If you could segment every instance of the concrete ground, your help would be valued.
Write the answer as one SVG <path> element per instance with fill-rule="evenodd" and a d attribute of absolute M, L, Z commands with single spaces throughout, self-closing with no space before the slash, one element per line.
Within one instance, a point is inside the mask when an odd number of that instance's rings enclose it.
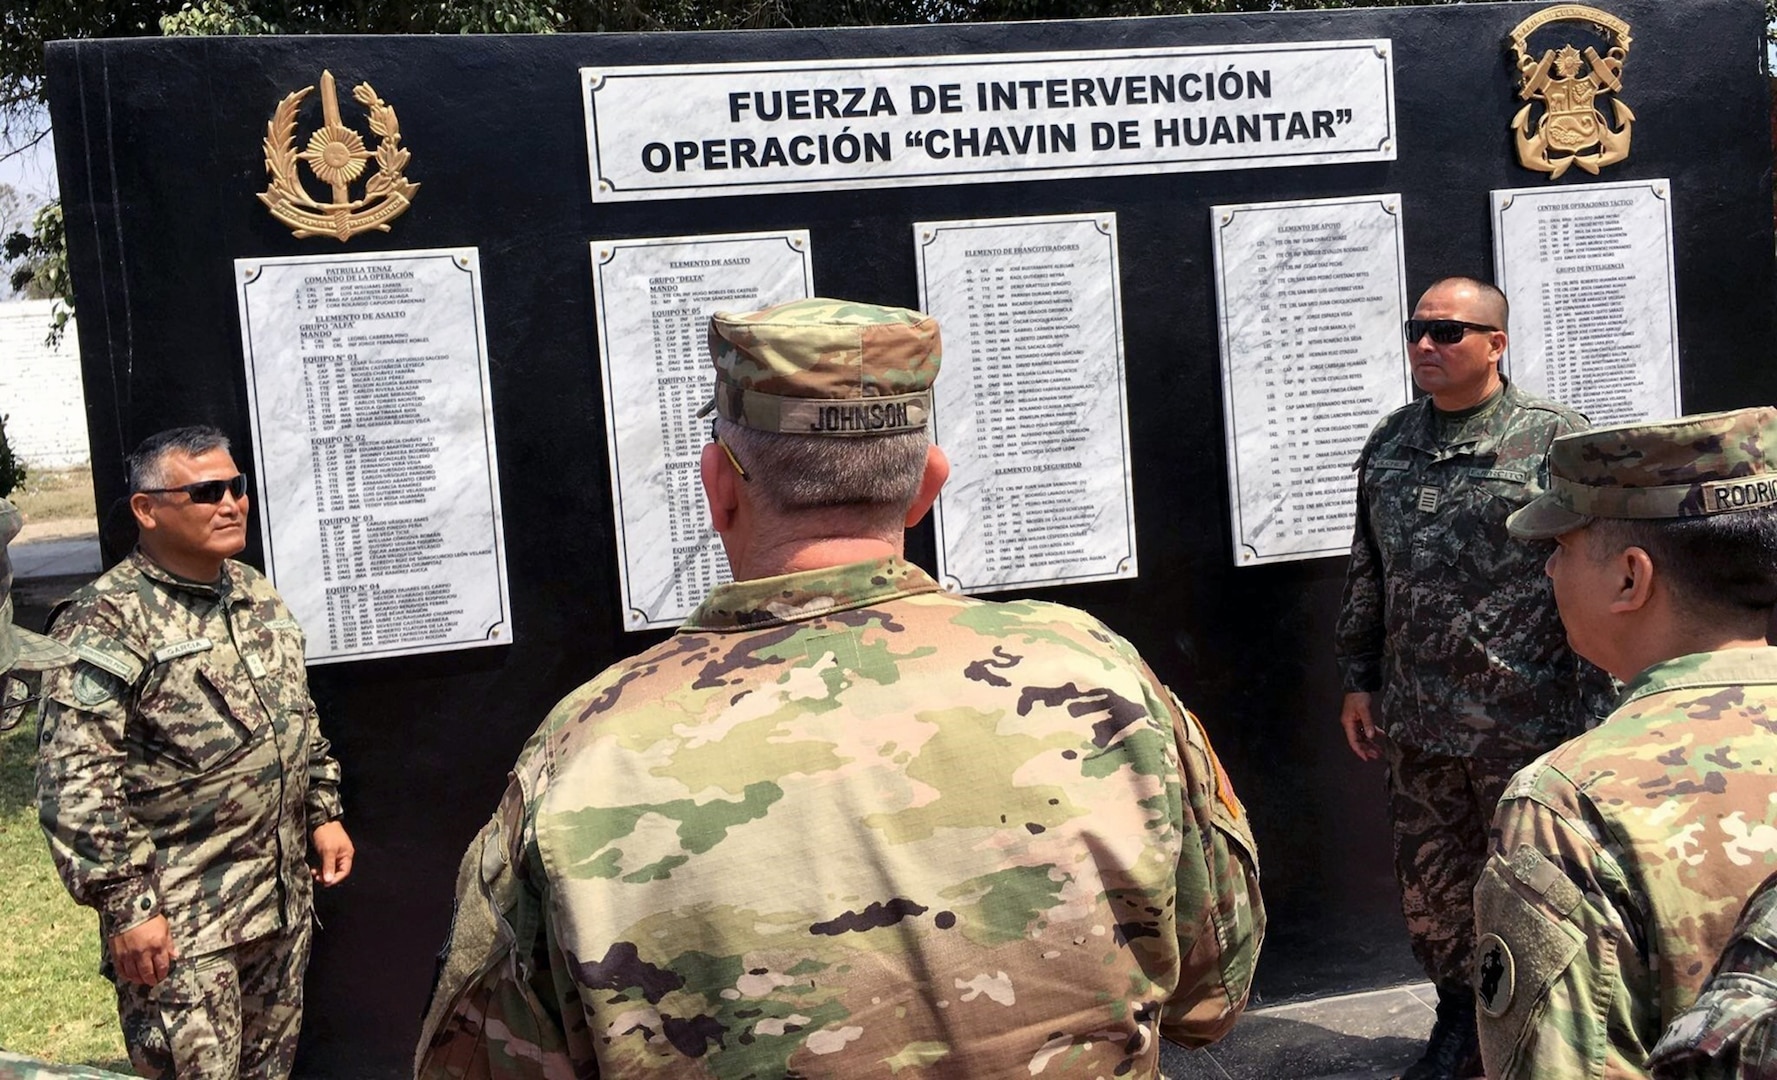
<path fill-rule="evenodd" d="M 1162 1071 L 1168 1080 L 1385 1080 L 1418 1058 L 1434 1020 L 1435 993 L 1428 982 L 1363 992 L 1323 997 L 1249 1009 L 1230 1035 L 1212 1048 L 1190 1051 L 1165 1043 L 1161 1052 Z M 73 526 L 51 523 L 26 528 L 9 548 L 15 575 L 17 618 L 22 625 L 41 630 L 50 607 L 100 571 L 99 542 L 89 523 Z"/>
<path fill-rule="evenodd" d="M 1394 1076 L 1420 1056 L 1435 1018 L 1436 993 L 1429 982 L 1356 993 L 1324 997 L 1249 1010 L 1225 1039 L 1206 1050 L 1188 1051 L 1167 1044 L 1161 1051 L 1162 1071 L 1169 1080 L 1380 1080 Z"/>

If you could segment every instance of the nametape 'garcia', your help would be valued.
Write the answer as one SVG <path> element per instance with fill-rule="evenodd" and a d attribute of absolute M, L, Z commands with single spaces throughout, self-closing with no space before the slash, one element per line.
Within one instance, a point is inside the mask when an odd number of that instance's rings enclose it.
<path fill-rule="evenodd" d="M 354 88 L 351 97 L 366 109 L 370 131 L 377 139 L 373 152 L 359 133 L 343 123 L 333 75 L 325 70 L 319 80 L 323 125 L 313 133 L 301 153 L 296 148 L 298 111 L 315 86 L 307 86 L 286 96 L 278 103 L 263 143 L 266 168 L 272 179 L 267 189 L 257 196 L 277 220 L 292 228 L 294 237 L 333 236 L 342 242 L 359 233 L 371 230 L 391 231 L 389 223 L 406 211 L 420 184 L 408 181 L 403 174 L 411 155 L 402 145 L 396 112 L 365 81 Z M 323 201 L 312 197 L 298 174 L 299 160 L 330 190 L 331 200 Z M 377 169 L 366 181 L 362 198 L 352 198 L 351 187 L 373 158 Z"/>
<path fill-rule="evenodd" d="M 1606 12 L 1586 5 L 1566 4 L 1542 10 L 1519 23 L 1511 32 L 1510 39 L 1521 78 L 1517 96 L 1527 102 L 1512 121 L 1518 157 L 1522 166 L 1557 180 L 1573 165 L 1595 176 L 1603 168 L 1626 159 L 1630 150 L 1634 113 L 1620 97 L 1623 70 L 1631 42 L 1629 24 Z M 1529 35 L 1548 24 L 1564 22 L 1587 24 L 1611 39 L 1611 46 L 1603 56 L 1590 44 L 1582 52 L 1569 43 L 1559 50 L 1547 49 L 1538 60 L 1528 50 Z M 1615 127 L 1599 111 L 1602 96 L 1610 95 Z M 1533 125 L 1531 115 L 1539 101 L 1545 110 Z"/>

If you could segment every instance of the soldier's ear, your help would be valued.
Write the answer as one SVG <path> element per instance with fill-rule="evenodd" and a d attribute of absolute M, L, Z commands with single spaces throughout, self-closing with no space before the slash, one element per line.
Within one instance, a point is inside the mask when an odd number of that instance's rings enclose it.
<path fill-rule="evenodd" d="M 1630 546 L 1623 549 L 1614 559 L 1614 568 L 1620 577 L 1609 609 L 1614 613 L 1630 613 L 1644 610 L 1652 599 L 1654 583 L 1657 573 L 1655 565 L 1646 551 L 1639 546 Z"/>
<path fill-rule="evenodd" d="M 152 531 L 158 527 L 158 523 L 152 515 L 153 501 L 152 496 L 139 492 L 131 495 L 128 504 L 132 515 L 139 529 L 146 531 Z"/>
<path fill-rule="evenodd" d="M 910 505 L 904 520 L 904 527 L 912 528 L 926 515 L 950 473 L 950 465 L 947 455 L 934 444 L 929 446 L 919 489 Z"/>
<path fill-rule="evenodd" d="M 739 501 L 739 475 L 718 443 L 712 441 L 704 445 L 700 459 L 700 476 L 709 508 L 712 527 L 719 534 L 732 528 Z"/>

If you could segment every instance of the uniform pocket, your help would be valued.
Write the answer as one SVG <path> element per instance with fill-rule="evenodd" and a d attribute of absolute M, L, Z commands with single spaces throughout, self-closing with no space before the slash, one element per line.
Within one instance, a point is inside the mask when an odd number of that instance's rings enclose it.
<path fill-rule="evenodd" d="M 251 703 L 238 700 L 241 693 L 211 665 L 196 657 L 168 664 L 155 685 L 144 694 L 139 713 L 152 721 L 149 749 L 166 753 L 199 774 L 212 770 L 240 751 L 259 723 L 259 710 Z"/>

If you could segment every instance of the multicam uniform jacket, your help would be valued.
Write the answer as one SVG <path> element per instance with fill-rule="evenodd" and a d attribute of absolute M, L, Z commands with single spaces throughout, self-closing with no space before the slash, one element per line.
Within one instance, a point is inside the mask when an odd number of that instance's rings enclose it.
<path fill-rule="evenodd" d="M 1749 901 L 1704 990 L 1693 1006 L 1669 1027 L 1652 1053 L 1649 1066 L 1656 1080 L 1764 1080 L 1777 1075 L 1777 874 L 1772 874 Z"/>
<path fill-rule="evenodd" d="M 166 915 L 175 945 L 188 957 L 244 942 L 310 917 L 311 881 L 305 862 L 309 831 L 342 814 L 338 793 L 339 768 L 319 730 L 306 682 L 302 632 L 267 579 L 252 567 L 230 560 L 223 565 L 226 588 L 182 582 L 137 552 L 73 596 L 53 618 L 51 634 L 75 650 L 77 664 L 48 674 L 39 748 L 38 791 L 40 816 L 58 871 L 76 901 L 99 909 L 102 935 L 115 935 L 156 915 Z"/>
<path fill-rule="evenodd" d="M 921 570 L 895 558 L 720 587 L 669 641 L 614 667 L 563 700 L 525 747 L 503 803 L 464 856 L 450 941 L 421 1039 L 416 1072 L 425 1078 L 905 1076 L 1156 1076 L 1159 1036 L 1198 1045 L 1226 1032 L 1245 1000 L 1265 923 L 1248 823 L 1200 728 L 1122 639 L 1077 610 L 1039 602 L 989 603 L 946 594 Z"/>
<path fill-rule="evenodd" d="M 1357 518 L 1335 648 L 1344 690 L 1380 692 L 1378 724 L 1392 739 L 1419 750 L 1448 756 L 1528 758 L 1583 730 L 1609 709 L 1611 680 L 1569 649 L 1543 567 L 1553 543 L 1516 541 L 1506 531 L 1505 518 L 1540 494 L 1546 482 L 1545 455 L 1554 437 L 1587 427 L 1581 414 L 1522 392 L 1508 381 L 1494 404 L 1468 419 L 1456 437 L 1440 445 L 1432 399 L 1425 396 L 1382 419 L 1360 455 Z"/>
<path fill-rule="evenodd" d="M 1496 848 L 1476 890 L 1479 1024 L 1487 1075 L 1494 1080 L 1646 1077 L 1649 1052 L 1668 1024 L 1692 1004 L 1728 938 L 1746 897 L 1777 868 L 1777 647 L 1695 654 L 1656 664 L 1630 682 L 1617 709 L 1604 724 L 1544 756 L 1516 776 L 1501 801 L 1494 823 Z"/>

